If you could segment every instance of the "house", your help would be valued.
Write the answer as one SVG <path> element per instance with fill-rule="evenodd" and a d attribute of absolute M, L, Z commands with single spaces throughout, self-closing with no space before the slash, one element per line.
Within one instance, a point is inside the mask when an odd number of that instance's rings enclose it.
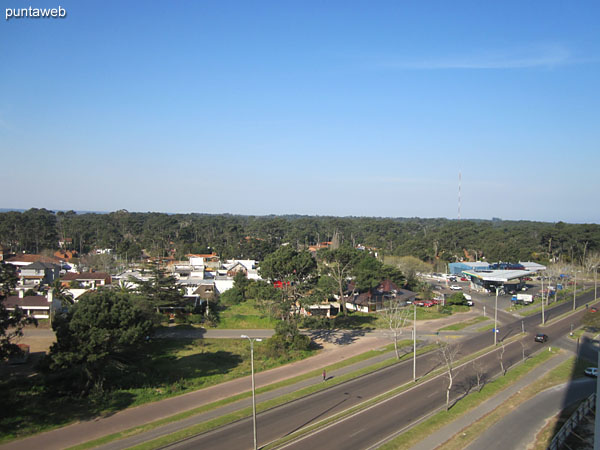
<path fill-rule="evenodd" d="M 309 245 L 308 250 L 313 256 L 321 249 L 330 248 L 332 244 L 331 240 L 326 242 L 320 242 L 314 245 Z"/>
<path fill-rule="evenodd" d="M 61 265 L 61 260 L 57 258 L 36 254 L 20 254 L 9 258 L 4 262 L 9 263 L 19 268 L 29 265 L 33 263 L 38 262 L 51 263 Z"/>
<path fill-rule="evenodd" d="M 221 267 L 221 263 L 218 254 L 214 253 L 208 254 L 191 254 L 185 255 L 188 257 L 190 265 L 195 266 L 203 266 L 207 269 L 216 270 Z"/>
<path fill-rule="evenodd" d="M 66 261 L 70 261 L 78 257 L 78 255 L 77 251 L 71 250 L 59 250 L 54 253 L 54 257 L 61 260 Z"/>
<path fill-rule="evenodd" d="M 227 269 L 226 274 L 229 277 L 235 277 L 236 274 L 242 272 L 246 277 L 248 273 L 248 271 L 244 265 L 239 262 L 234 263 L 231 267 Z"/>
<path fill-rule="evenodd" d="M 112 282 L 111 276 L 107 273 L 101 272 L 84 272 L 82 273 L 67 273 L 60 279 L 61 283 L 65 286 L 69 286 L 73 282 L 77 282 L 83 287 L 91 289 L 95 289 L 100 286 L 110 285 Z"/>
<path fill-rule="evenodd" d="M 397 301 L 405 305 L 407 301 L 416 299 L 416 293 L 408 290 L 399 288 L 390 280 L 384 280 L 375 288 L 363 293 L 355 293 L 344 297 L 345 304 L 347 309 L 364 312 L 375 312 L 385 309 L 391 300 Z"/>
<path fill-rule="evenodd" d="M 19 295 L 6 297 L 3 304 L 8 311 L 14 311 L 17 307 L 24 311 L 26 315 L 31 316 L 37 319 L 48 319 L 55 311 L 59 310 L 62 306 L 59 300 L 53 298 L 52 289 L 48 292 L 47 296 L 24 296 L 24 291 L 19 289 Z"/>
<path fill-rule="evenodd" d="M 50 284 L 60 277 L 61 266 L 57 264 L 38 261 L 25 266 L 20 267 L 20 283 L 24 285 L 30 284 L 39 285 L 46 285 Z"/>
<path fill-rule="evenodd" d="M 65 237 L 67 238 L 63 238 L 59 239 L 58 244 L 59 248 L 63 249 L 67 248 L 71 248 L 73 244 L 73 239 L 71 238 Z"/>
<path fill-rule="evenodd" d="M 329 318 L 334 317 L 339 313 L 340 308 L 340 304 L 337 302 L 325 302 L 327 303 L 309 305 L 309 306 L 301 308 L 300 312 L 304 315 L 308 316 L 319 317 L 325 317 Z"/>
<path fill-rule="evenodd" d="M 227 271 L 228 276 L 235 277 L 236 272 L 240 271 L 244 272 L 248 279 L 260 280 L 262 279 L 258 273 L 257 264 L 257 260 L 237 260 L 228 260 L 222 265 Z"/>
<path fill-rule="evenodd" d="M 194 295 L 197 295 L 200 299 L 205 300 L 213 300 L 217 297 L 216 289 L 214 283 L 210 284 L 205 284 L 201 285 L 194 291 Z"/>

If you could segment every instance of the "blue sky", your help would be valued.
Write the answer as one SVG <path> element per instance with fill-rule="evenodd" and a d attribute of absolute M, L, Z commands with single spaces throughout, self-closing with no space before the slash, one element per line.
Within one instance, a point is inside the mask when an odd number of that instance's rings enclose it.
<path fill-rule="evenodd" d="M 0 207 L 61 209 L 266 214 L 298 214 L 457 218 L 458 174 L 462 174 L 462 217 L 600 223 L 599 195 L 600 91 L 600 3 L 592 1 L 469 2 L 347 1 L 195 1 L 38 1 L 4 0 L 1 9 L 25 7 L 63 7 L 68 11 L 65 19 L 13 19 L 0 23 L 0 149 L 4 187 L 0 194 Z"/>

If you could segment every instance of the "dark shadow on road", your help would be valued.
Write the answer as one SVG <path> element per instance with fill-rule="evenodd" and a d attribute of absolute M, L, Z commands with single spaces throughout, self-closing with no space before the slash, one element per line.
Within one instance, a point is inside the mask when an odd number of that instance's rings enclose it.
<path fill-rule="evenodd" d="M 291 434 L 306 426 L 311 423 L 312 423 L 322 417 L 330 411 L 336 408 L 348 400 L 350 394 L 347 392 L 343 393 L 346 397 L 340 401 L 323 411 L 321 413 L 290 431 L 286 434 L 286 436 Z"/>
<path fill-rule="evenodd" d="M 351 344 L 366 334 L 368 330 L 361 329 L 353 330 L 312 330 L 308 332 L 309 336 L 314 340 L 322 340 L 323 342 L 332 343 L 338 345 L 347 345 Z"/>
<path fill-rule="evenodd" d="M 584 323 L 583 328 L 587 333 L 578 338 L 570 337 L 563 338 L 563 345 L 574 350 L 577 360 L 571 372 L 569 384 L 561 406 L 562 410 L 551 434 L 556 435 L 578 406 L 589 394 L 595 390 L 595 386 L 586 394 L 582 394 L 581 384 L 573 382 L 584 375 L 585 367 L 598 367 L 598 342 L 588 336 L 600 333 L 600 312 L 592 312 L 593 308 L 587 308 L 579 314 L 581 319 L 573 324 L 576 329 L 579 323 Z M 590 417 L 582 421 L 582 426 L 576 429 L 560 448 L 593 448 L 594 434 L 594 419 L 592 413 Z M 579 305 L 593 300 L 593 292 L 582 295 L 578 300 Z"/>

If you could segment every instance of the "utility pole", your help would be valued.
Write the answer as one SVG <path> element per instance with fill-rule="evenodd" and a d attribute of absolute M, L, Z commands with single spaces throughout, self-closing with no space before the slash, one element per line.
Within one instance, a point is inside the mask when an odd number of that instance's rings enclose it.
<path fill-rule="evenodd" d="M 413 301 L 414 314 L 413 327 L 413 381 L 416 381 L 416 305 Z"/>
<path fill-rule="evenodd" d="M 577 275 L 577 271 L 575 271 L 574 279 L 573 292 L 573 311 L 575 311 L 576 307 L 576 289 Z"/>
<path fill-rule="evenodd" d="M 544 277 L 542 274 L 541 281 L 542 281 L 541 286 L 541 292 L 542 310 L 542 326 L 545 322 L 545 318 L 544 303 Z"/>
<path fill-rule="evenodd" d="M 257 438 L 256 415 L 256 411 L 255 390 L 254 369 L 253 346 L 254 341 L 260 342 L 263 339 L 257 338 L 253 339 L 246 335 L 241 335 L 242 338 L 246 338 L 250 341 L 251 355 L 251 368 L 252 390 L 252 396 L 253 418 L 253 432 L 254 446 L 254 450 L 257 450 Z"/>
<path fill-rule="evenodd" d="M 497 310 L 498 294 L 499 288 L 500 287 L 496 286 L 495 306 L 494 317 L 494 346 L 498 345 L 497 344 L 497 336 L 498 332 L 497 327 Z"/>

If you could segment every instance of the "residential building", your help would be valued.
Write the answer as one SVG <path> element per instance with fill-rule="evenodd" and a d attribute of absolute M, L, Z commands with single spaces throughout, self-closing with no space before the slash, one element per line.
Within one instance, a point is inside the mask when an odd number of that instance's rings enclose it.
<path fill-rule="evenodd" d="M 22 309 L 26 315 L 34 317 L 37 319 L 48 319 L 53 313 L 61 308 L 60 300 L 53 298 L 52 289 L 48 292 L 47 296 L 24 296 L 24 291 L 19 289 L 19 295 L 5 298 L 4 305 L 8 311 L 14 311 L 16 307 Z"/>
<path fill-rule="evenodd" d="M 67 273 L 60 279 L 61 283 L 65 286 L 69 286 L 73 282 L 78 282 L 82 287 L 90 289 L 95 289 L 101 286 L 110 285 L 112 282 L 112 278 L 108 273 L 100 272 L 85 272 L 83 273 Z"/>
<path fill-rule="evenodd" d="M 48 285 L 50 284 L 60 277 L 61 266 L 57 264 L 38 261 L 25 266 L 21 266 L 19 275 L 21 285 Z"/>

